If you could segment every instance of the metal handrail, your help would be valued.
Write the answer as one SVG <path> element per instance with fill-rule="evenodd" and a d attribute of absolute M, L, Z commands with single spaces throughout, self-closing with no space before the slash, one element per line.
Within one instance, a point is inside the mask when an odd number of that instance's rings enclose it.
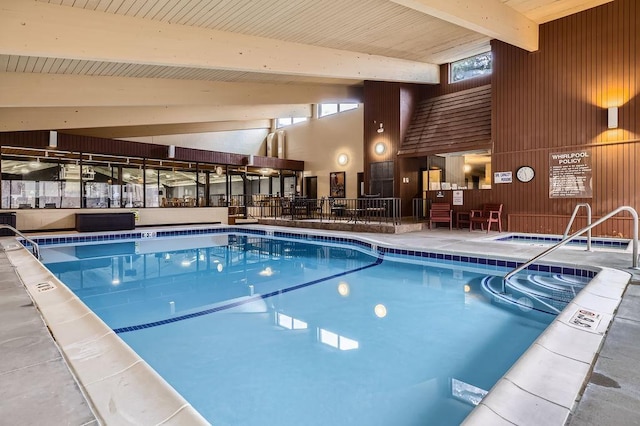
<path fill-rule="evenodd" d="M 578 203 L 575 207 L 572 215 L 563 235 L 563 239 L 567 238 L 572 225 L 577 215 L 578 210 L 582 207 L 585 207 L 587 211 L 587 227 L 591 225 L 592 215 L 591 206 L 587 203 Z M 589 228 L 587 234 L 587 251 L 592 251 L 591 245 L 592 243 L 592 235 L 591 228 Z"/>
<path fill-rule="evenodd" d="M 510 277 L 521 271 L 539 259 L 563 246 L 576 237 L 604 222 L 621 211 L 627 211 L 631 213 L 634 222 L 633 227 L 633 251 L 632 268 L 638 269 L 638 215 L 635 209 L 629 206 L 621 206 L 595 222 L 579 230 L 556 244 L 505 275 L 502 284 L 502 292 L 505 293 L 505 289 L 506 283 Z"/>
<path fill-rule="evenodd" d="M 0 224 L 0 229 L 5 228 L 5 229 L 9 229 L 22 238 L 27 241 L 32 245 L 32 252 L 34 256 L 38 259 L 40 259 L 40 254 L 39 245 L 33 240 L 27 237 L 18 230 L 12 226 L 7 224 Z"/>

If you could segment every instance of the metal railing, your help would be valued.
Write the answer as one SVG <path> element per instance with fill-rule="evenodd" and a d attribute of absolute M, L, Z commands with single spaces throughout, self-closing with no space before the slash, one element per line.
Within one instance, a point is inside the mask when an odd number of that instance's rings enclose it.
<path fill-rule="evenodd" d="M 302 197 L 291 198 L 287 197 L 265 197 L 259 200 L 255 200 L 247 209 L 247 216 L 258 218 L 273 218 L 287 220 L 293 220 L 316 219 L 322 221 L 360 223 L 385 223 L 397 225 L 401 223 L 401 198 L 383 198 L 371 197 L 348 199 L 350 198 L 332 198 L 324 197 L 319 199 Z"/>
<path fill-rule="evenodd" d="M 601 224 L 621 211 L 628 211 L 633 217 L 633 244 L 632 249 L 633 253 L 632 266 L 633 269 L 638 269 L 638 215 L 635 209 L 629 206 L 621 206 L 595 222 L 577 231 L 548 249 L 526 262 L 505 275 L 502 282 L 502 292 L 505 293 L 506 282 L 515 274 L 523 270 L 536 261 L 568 243 L 576 237 L 581 235 L 585 232 L 590 230 L 594 227 Z"/>
<path fill-rule="evenodd" d="M 567 238 L 570 231 L 572 225 L 577 215 L 577 213 L 581 207 L 585 207 L 587 211 L 587 228 L 591 225 L 592 218 L 592 214 L 591 207 L 588 203 L 578 203 L 575 207 L 570 220 L 567 226 L 563 235 L 563 239 Z M 592 241 L 592 232 L 590 227 L 587 232 L 587 251 L 592 251 L 591 245 Z"/>
<path fill-rule="evenodd" d="M 425 220 L 427 217 L 428 205 L 429 201 L 425 198 L 412 198 L 412 214 L 415 221 L 417 222 L 421 220 Z"/>
<path fill-rule="evenodd" d="M 27 237 L 15 228 L 13 226 L 6 224 L 0 224 L 0 229 L 8 229 L 10 230 L 31 244 L 32 250 L 33 255 L 38 259 L 40 259 L 40 252 L 38 244 L 33 240 Z"/>

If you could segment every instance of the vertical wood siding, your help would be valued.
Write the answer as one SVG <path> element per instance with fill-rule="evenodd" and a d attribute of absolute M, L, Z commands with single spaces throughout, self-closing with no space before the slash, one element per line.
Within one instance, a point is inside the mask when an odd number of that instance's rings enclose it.
<path fill-rule="evenodd" d="M 49 143 L 49 131 L 19 131 L 15 132 L 0 132 L 0 146 L 26 147 L 39 148 L 46 148 Z"/>
<path fill-rule="evenodd" d="M 402 211 L 409 215 L 411 211 L 411 200 L 417 191 L 417 166 L 413 164 L 416 160 L 404 160 L 397 157 L 401 142 L 405 136 L 411 123 L 417 103 L 424 97 L 425 87 L 420 85 L 383 82 L 364 81 L 364 123 L 363 160 L 365 193 L 369 192 L 370 174 L 370 165 L 377 162 L 394 161 L 394 196 L 402 198 Z M 377 154 L 374 147 L 381 142 L 385 144 L 387 150 L 382 154 Z M 409 177 L 411 183 L 402 185 L 402 177 Z M 381 122 L 385 132 L 377 133 Z"/>
<path fill-rule="evenodd" d="M 640 208 L 637 192 L 640 187 L 640 110 L 638 106 L 640 95 L 640 6 L 636 0 L 617 0 L 599 7 L 540 26 L 540 51 L 530 53 L 499 41 L 492 41 L 494 71 L 492 77 L 493 99 L 493 171 L 514 171 L 521 165 L 531 165 L 537 171 L 534 180 L 528 183 L 520 183 L 515 178 L 512 184 L 493 185 L 491 197 L 505 204 L 510 231 L 562 233 L 576 203 L 590 202 L 597 218 L 622 205 Z M 593 175 L 593 197 L 586 199 L 549 199 L 549 153 L 591 148 Z M 597 235 L 631 235 L 631 220 L 623 215 L 595 229 Z M 619 106 L 619 128 L 611 130 L 607 129 L 607 110 L 609 106 Z"/>

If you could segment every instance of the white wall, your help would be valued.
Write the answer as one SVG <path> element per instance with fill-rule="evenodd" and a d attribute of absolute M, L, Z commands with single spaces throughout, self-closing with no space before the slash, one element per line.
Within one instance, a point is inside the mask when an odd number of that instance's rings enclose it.
<path fill-rule="evenodd" d="M 363 105 L 356 109 L 320 118 L 312 118 L 305 122 L 292 125 L 283 128 L 286 134 L 286 158 L 305 162 L 305 176 L 318 176 L 318 197 L 329 196 L 329 173 L 337 171 L 346 171 L 346 198 L 353 198 L 357 197 L 357 173 L 363 171 Z M 123 139 L 133 141 L 169 145 L 250 155 L 266 155 L 266 137 L 269 129 L 250 129 L 244 130 L 128 138 Z M 337 164 L 337 156 L 342 153 L 348 154 L 349 161 L 344 167 Z"/>
<path fill-rule="evenodd" d="M 286 158 L 305 161 L 305 176 L 318 176 L 318 197 L 329 196 L 329 176 L 331 172 L 346 171 L 346 198 L 357 198 L 357 172 L 363 172 L 363 105 L 356 109 L 336 114 L 317 119 L 313 118 L 305 122 L 289 126 L 283 128 L 286 134 Z M 344 166 L 340 166 L 337 162 L 337 156 L 342 153 L 348 154 L 349 162 Z"/>
<path fill-rule="evenodd" d="M 248 129 L 246 130 L 226 131 L 202 133 L 167 135 L 142 137 L 120 138 L 124 140 L 165 145 L 172 145 L 189 148 L 217 151 L 249 155 L 266 155 L 266 137 L 268 133 L 268 129 Z"/>

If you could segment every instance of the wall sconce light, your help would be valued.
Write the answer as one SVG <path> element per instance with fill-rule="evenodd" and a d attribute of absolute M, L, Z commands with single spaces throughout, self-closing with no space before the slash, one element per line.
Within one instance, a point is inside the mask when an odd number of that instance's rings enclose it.
<path fill-rule="evenodd" d="M 407 184 L 410 182 L 409 177 L 403 177 L 402 179 L 402 183 Z"/>
<path fill-rule="evenodd" d="M 375 145 L 375 150 L 376 154 L 380 155 L 384 153 L 386 149 L 385 143 L 379 142 Z"/>
<path fill-rule="evenodd" d="M 608 128 L 610 129 L 614 129 L 618 127 L 618 107 L 609 107 L 608 110 Z"/>
<path fill-rule="evenodd" d="M 379 125 L 379 128 L 377 129 L 377 133 L 383 133 L 384 131 L 383 125 L 382 121 Z"/>
<path fill-rule="evenodd" d="M 337 161 L 339 165 L 343 166 L 347 164 L 349 159 L 347 154 L 342 153 L 337 157 Z"/>

